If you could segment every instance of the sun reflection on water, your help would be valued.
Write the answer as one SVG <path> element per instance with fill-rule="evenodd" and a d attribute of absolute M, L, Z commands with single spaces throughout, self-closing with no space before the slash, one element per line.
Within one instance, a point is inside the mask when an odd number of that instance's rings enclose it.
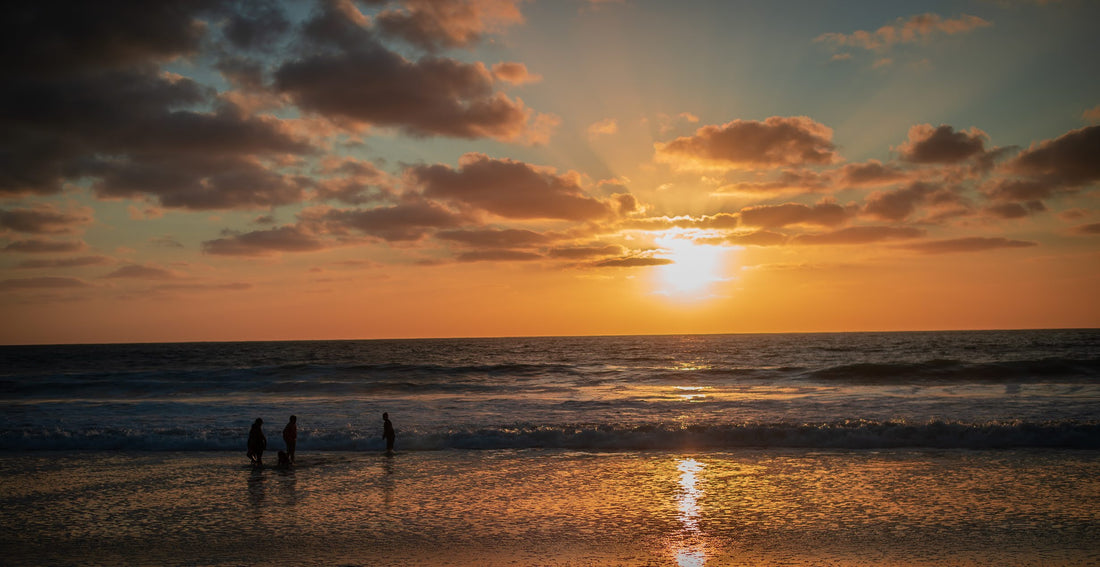
<path fill-rule="evenodd" d="M 698 519 L 700 512 L 699 499 L 702 495 L 702 491 L 697 485 L 697 476 L 706 465 L 693 459 L 689 458 L 680 461 L 677 468 L 681 472 L 679 481 L 680 487 L 677 499 L 678 509 L 678 518 L 682 526 L 680 532 L 681 541 L 674 553 L 677 563 L 681 567 L 699 567 L 704 566 L 707 559 L 704 547 L 698 540 L 701 535 L 698 523 Z"/>

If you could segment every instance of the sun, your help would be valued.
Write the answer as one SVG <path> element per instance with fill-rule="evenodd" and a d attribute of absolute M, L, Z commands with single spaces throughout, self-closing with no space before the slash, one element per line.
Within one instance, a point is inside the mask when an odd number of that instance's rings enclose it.
<path fill-rule="evenodd" d="M 660 237 L 656 242 L 663 250 L 661 256 L 666 257 L 673 262 L 657 268 L 655 285 L 659 294 L 679 299 L 698 300 L 712 297 L 711 289 L 716 283 L 726 280 L 723 276 L 729 251 L 728 247 L 697 243 L 687 235 L 677 234 Z"/>

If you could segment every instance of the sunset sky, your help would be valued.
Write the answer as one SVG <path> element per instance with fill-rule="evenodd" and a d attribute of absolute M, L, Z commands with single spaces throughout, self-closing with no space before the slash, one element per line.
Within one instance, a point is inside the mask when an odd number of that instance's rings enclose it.
<path fill-rule="evenodd" d="M 158 2 L 16 2 L 3 8 L 0 158 L 0 343 L 27 343 L 1086 327 L 1100 327 L 1100 3 L 1086 0 L 935 2 L 769 2 L 621 0 L 381 0 L 277 3 L 179 0 Z"/>

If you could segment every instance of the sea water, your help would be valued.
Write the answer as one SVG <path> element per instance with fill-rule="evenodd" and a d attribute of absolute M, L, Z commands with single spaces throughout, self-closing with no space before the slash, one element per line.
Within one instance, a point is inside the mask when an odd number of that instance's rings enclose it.
<path fill-rule="evenodd" d="M 0 545 L 9 564 L 254 564 L 840 565 L 1088 565 L 1100 559 L 1100 339 L 1098 330 L 555 338 L 0 347 Z M 291 413 L 299 417 L 298 463 L 291 469 L 274 467 L 273 451 L 283 448 L 279 433 Z M 251 468 L 244 455 L 249 424 L 263 417 L 269 443 L 265 468 Z M 397 455 L 380 455 L 381 411 L 389 412 L 397 430 Z"/>

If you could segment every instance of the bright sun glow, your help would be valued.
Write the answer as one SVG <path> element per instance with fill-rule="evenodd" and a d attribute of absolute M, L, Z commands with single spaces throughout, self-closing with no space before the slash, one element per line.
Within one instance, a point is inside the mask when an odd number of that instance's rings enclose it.
<path fill-rule="evenodd" d="M 709 289 L 717 282 L 723 281 L 722 274 L 728 249 L 720 246 L 701 245 L 688 238 L 673 236 L 666 236 L 657 240 L 657 244 L 667 252 L 663 255 L 674 262 L 657 268 L 657 283 L 658 293 L 683 299 L 702 299 L 710 296 Z"/>

